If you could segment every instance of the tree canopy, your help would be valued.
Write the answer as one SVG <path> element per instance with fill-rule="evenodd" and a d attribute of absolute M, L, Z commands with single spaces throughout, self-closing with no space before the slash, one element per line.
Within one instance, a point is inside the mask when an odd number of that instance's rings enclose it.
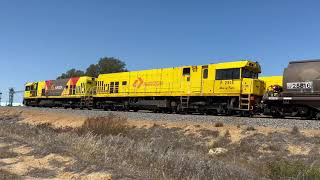
<path fill-rule="evenodd" d="M 84 71 L 78 70 L 77 70 L 73 68 L 73 69 L 68 70 L 66 73 L 62 73 L 61 75 L 56 78 L 58 79 L 62 79 L 76 77 L 80 77 L 85 75 Z"/>
<path fill-rule="evenodd" d="M 100 58 L 97 64 L 91 64 L 87 69 L 86 67 L 86 72 L 85 72 L 81 70 L 77 70 L 74 68 L 69 70 L 65 73 L 63 73 L 56 79 L 61 79 L 75 77 L 87 76 L 98 77 L 99 74 L 105 74 L 109 73 L 122 72 L 127 71 L 125 62 L 113 57 L 102 57 L 104 58 Z"/>
<path fill-rule="evenodd" d="M 92 64 L 88 67 L 86 71 L 86 75 L 96 77 L 100 74 L 106 74 L 108 73 L 123 72 L 128 70 L 125 68 L 126 64 L 122 61 L 118 59 L 111 57 L 103 57 L 105 58 L 100 58 L 99 62 L 96 64 Z"/>

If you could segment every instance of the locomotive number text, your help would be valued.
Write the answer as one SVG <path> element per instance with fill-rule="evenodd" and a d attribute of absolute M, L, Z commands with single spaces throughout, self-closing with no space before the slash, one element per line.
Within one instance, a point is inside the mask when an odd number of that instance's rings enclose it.
<path fill-rule="evenodd" d="M 312 84 L 313 86 L 312 82 L 290 82 L 292 83 L 287 83 L 287 89 L 312 89 Z"/>

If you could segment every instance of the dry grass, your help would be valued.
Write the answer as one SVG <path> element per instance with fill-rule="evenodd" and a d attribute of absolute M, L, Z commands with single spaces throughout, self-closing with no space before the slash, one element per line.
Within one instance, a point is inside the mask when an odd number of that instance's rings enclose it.
<path fill-rule="evenodd" d="M 293 135 L 300 135 L 300 131 L 298 127 L 296 126 L 294 126 L 291 131 L 290 133 Z"/>
<path fill-rule="evenodd" d="M 0 180 L 11 180 L 15 179 L 13 180 L 19 180 L 23 178 L 18 175 L 11 173 L 8 171 L 1 169 L 0 170 Z"/>
<path fill-rule="evenodd" d="M 318 138 L 314 137 L 306 137 L 301 134 L 299 136 L 293 135 L 290 132 L 286 133 L 274 132 L 267 134 L 255 133 L 247 137 L 240 140 L 239 144 L 230 144 L 226 147 L 229 149 L 228 155 L 224 156 L 222 160 L 227 161 L 232 161 L 240 166 L 245 166 L 248 170 L 257 172 L 259 176 L 274 179 L 320 179 L 320 163 L 318 146 L 320 143 Z M 289 144 L 294 144 L 301 147 L 308 147 L 312 149 L 309 154 L 289 154 L 287 148 Z"/>
<path fill-rule="evenodd" d="M 25 175 L 32 177 L 40 179 L 49 178 L 54 178 L 56 175 L 57 174 L 53 171 L 49 169 L 41 168 L 42 169 L 38 168 L 34 168 L 30 170 L 29 170 L 27 174 Z"/>
<path fill-rule="evenodd" d="M 0 135 L 27 143 L 34 148 L 34 152 L 41 154 L 58 153 L 74 157 L 78 161 L 74 166 L 65 168 L 77 171 L 90 167 L 94 170 L 108 170 L 113 169 L 119 178 L 124 174 L 124 176 L 139 179 L 261 179 L 262 177 L 274 179 L 299 179 L 307 177 L 303 179 L 318 179 L 320 175 L 318 166 L 314 162 L 320 156 L 317 147 L 320 142 L 319 137 L 306 137 L 301 134 L 297 136 L 290 132 L 282 133 L 277 132 L 266 134 L 254 132 L 232 145 L 230 138 L 230 134 L 228 130 L 217 131 L 200 129 L 201 137 L 196 136 L 191 133 L 186 134 L 183 128 L 167 128 L 157 124 L 149 128 L 133 128 L 128 125 L 126 120 L 112 115 L 105 117 L 88 118 L 83 126 L 77 129 L 67 128 L 53 129 L 50 124 L 43 124 L 36 126 L 14 123 L 7 121 L 0 121 Z M 287 143 L 303 146 L 311 144 L 315 145 L 308 155 L 288 155 Z M 214 147 L 222 147 L 229 151 L 222 156 L 208 156 L 208 150 Z M 42 170 L 36 170 L 32 173 L 39 178 Z M 312 168 L 309 164 L 315 164 Z M 7 148 L 2 151 L 7 152 Z"/>
<path fill-rule="evenodd" d="M 79 161 L 78 166 L 72 167 L 68 167 L 79 172 L 82 168 L 94 167 L 100 169 L 115 169 L 121 174 L 125 173 L 139 179 L 233 179 L 237 178 L 244 179 L 248 179 L 252 178 L 252 174 L 243 169 L 233 165 L 217 161 L 214 157 L 207 156 L 207 147 L 201 144 L 201 139 L 191 136 L 184 135 L 184 130 L 177 128 L 165 128 L 161 126 L 155 126 L 148 129 L 141 128 L 128 128 L 124 120 L 118 123 L 119 117 L 107 116 L 109 117 L 90 119 L 82 128 L 71 131 L 61 132 L 51 128 L 49 124 L 45 124 L 35 127 L 24 124 L 8 123 L 1 123 L 0 130 L 0 136 L 5 136 L 16 139 L 32 146 L 37 154 L 41 154 L 58 153 L 75 157 Z M 114 126 L 116 130 L 110 128 Z M 38 175 L 37 170 L 34 174 Z"/>
<path fill-rule="evenodd" d="M 18 156 L 18 154 L 12 151 L 13 150 L 7 147 L 3 147 L 1 148 L 0 146 L 0 159 L 7 158 L 12 158 Z"/>
<path fill-rule="evenodd" d="M 228 145 L 230 143 L 231 143 L 230 135 L 229 130 L 222 130 L 224 131 L 220 131 L 220 132 L 216 138 L 210 139 L 208 143 L 207 144 L 208 148 L 211 149 L 211 148 L 224 147 Z"/>
<path fill-rule="evenodd" d="M 219 136 L 219 131 L 208 129 L 201 129 L 196 131 L 199 132 L 203 137 L 207 137 L 216 138 Z"/>
<path fill-rule="evenodd" d="M 126 133 L 129 129 L 128 130 L 127 119 L 125 118 L 119 117 L 112 114 L 107 115 L 109 116 L 103 116 L 87 118 L 84 123 L 81 127 L 76 129 L 77 134 L 85 134 L 90 132 L 94 134 L 101 135 L 115 135 L 122 134 Z"/>
<path fill-rule="evenodd" d="M 246 131 L 255 131 L 256 130 L 255 127 L 251 126 L 247 126 L 246 129 Z"/>
<path fill-rule="evenodd" d="M 320 179 L 320 167 L 308 166 L 298 161 L 289 161 L 281 159 L 275 159 L 277 160 L 268 163 L 267 167 L 266 176 L 271 179 L 287 179 L 306 180 L 313 180 Z"/>

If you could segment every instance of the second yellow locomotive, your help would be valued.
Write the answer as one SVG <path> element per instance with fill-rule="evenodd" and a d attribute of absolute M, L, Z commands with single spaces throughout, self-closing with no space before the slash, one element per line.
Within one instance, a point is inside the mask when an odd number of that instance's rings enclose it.
<path fill-rule="evenodd" d="M 95 78 L 85 76 L 83 77 L 77 77 L 65 79 L 30 82 L 25 85 L 24 100 L 24 105 L 29 106 L 55 107 L 62 107 L 69 108 L 67 107 L 76 108 L 90 108 L 93 106 L 93 102 L 92 95 L 96 92 L 94 92 L 96 87 Z"/>

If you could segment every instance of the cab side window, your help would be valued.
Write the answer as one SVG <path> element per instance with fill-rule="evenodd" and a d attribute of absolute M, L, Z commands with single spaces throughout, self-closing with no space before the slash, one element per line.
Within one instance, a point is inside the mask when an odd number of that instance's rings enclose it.
<path fill-rule="evenodd" d="M 245 69 L 243 69 L 242 72 L 242 77 L 246 78 L 250 78 L 257 79 L 258 77 L 258 73 L 256 73 L 252 71 Z"/>
<path fill-rule="evenodd" d="M 26 86 L 25 89 L 25 91 L 30 91 L 30 86 Z"/>
<path fill-rule="evenodd" d="M 183 68 L 183 76 L 189 76 L 190 74 L 190 68 Z"/>
<path fill-rule="evenodd" d="M 216 80 L 225 80 L 240 79 L 240 68 L 233 68 L 231 69 L 217 69 L 216 72 Z"/>
<path fill-rule="evenodd" d="M 204 69 L 203 72 L 203 79 L 207 79 L 208 77 L 208 69 Z"/>

